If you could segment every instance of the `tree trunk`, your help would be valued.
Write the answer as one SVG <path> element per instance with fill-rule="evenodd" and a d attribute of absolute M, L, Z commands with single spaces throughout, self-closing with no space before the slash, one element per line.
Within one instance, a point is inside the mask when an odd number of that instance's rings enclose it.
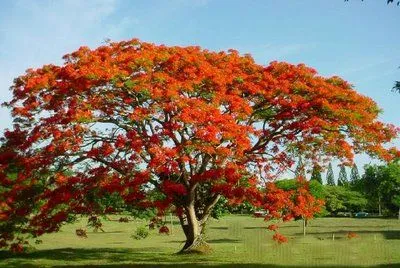
<path fill-rule="evenodd" d="M 398 220 L 400 220 L 400 208 L 399 206 L 398 216 Z"/>
<path fill-rule="evenodd" d="M 183 247 L 179 253 L 209 253 L 211 250 L 210 246 L 204 241 L 202 236 L 202 232 L 205 222 L 199 221 L 196 216 L 195 209 L 193 205 L 192 205 L 185 208 L 185 215 L 179 217 L 181 225 L 185 235 L 186 239 L 185 243 Z"/>
<path fill-rule="evenodd" d="M 307 223 L 307 219 L 304 219 L 303 217 L 303 236 L 306 236 L 306 229 Z"/>
<path fill-rule="evenodd" d="M 381 201 L 380 195 L 378 198 L 378 208 L 379 216 L 382 216 Z"/>

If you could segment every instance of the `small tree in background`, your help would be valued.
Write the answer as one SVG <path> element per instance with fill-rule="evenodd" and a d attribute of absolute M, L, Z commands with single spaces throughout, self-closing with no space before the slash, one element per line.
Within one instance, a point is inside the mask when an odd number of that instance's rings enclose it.
<path fill-rule="evenodd" d="M 319 166 L 315 165 L 314 166 L 312 172 L 311 179 L 309 180 L 313 181 L 314 180 L 320 183 L 321 184 L 323 184 L 321 173 L 321 168 Z"/>
<path fill-rule="evenodd" d="M 335 182 L 333 170 L 331 162 L 328 167 L 328 169 L 326 175 L 327 185 L 335 186 L 336 185 Z"/>
<path fill-rule="evenodd" d="M 324 203 L 323 199 L 320 199 L 322 186 L 318 183 L 311 188 L 312 184 L 307 182 L 303 177 L 297 177 L 299 178 L 289 180 L 279 181 L 275 184 L 269 183 L 267 185 L 267 198 L 272 201 L 264 207 L 270 213 L 266 216 L 265 220 L 276 219 L 282 219 L 284 222 L 292 219 L 301 220 L 303 221 L 303 235 L 306 236 L 306 229 L 309 220 L 313 218 L 315 214 L 319 213 Z M 273 238 L 281 243 L 280 238 L 287 239 L 276 233 Z M 277 231 L 278 226 L 274 224 L 267 227 L 270 230 Z"/>
<path fill-rule="evenodd" d="M 354 164 L 351 169 L 350 179 L 350 183 L 354 185 L 357 181 L 358 182 L 361 178 L 359 174 L 358 168 L 356 164 Z"/>
<path fill-rule="evenodd" d="M 344 165 L 341 165 L 338 179 L 338 186 L 348 186 L 349 182 L 348 181 L 346 169 Z"/>

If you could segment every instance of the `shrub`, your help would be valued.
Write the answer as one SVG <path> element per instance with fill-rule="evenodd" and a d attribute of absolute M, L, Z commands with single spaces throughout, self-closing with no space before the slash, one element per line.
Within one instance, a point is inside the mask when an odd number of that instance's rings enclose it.
<path fill-rule="evenodd" d="M 10 250 L 11 252 L 16 253 L 20 253 L 24 252 L 24 248 L 23 244 L 19 243 L 13 243 L 12 245 L 11 243 Z"/>
<path fill-rule="evenodd" d="M 165 234 L 169 235 L 170 233 L 170 231 L 168 227 L 164 225 L 165 226 L 161 226 L 159 230 L 159 234 Z"/>
<path fill-rule="evenodd" d="M 165 224 L 162 219 L 162 217 L 156 216 L 150 219 L 150 221 L 149 226 L 148 224 L 150 230 L 151 229 L 155 229 L 155 227 L 160 228 L 160 227 L 165 225 Z"/>
<path fill-rule="evenodd" d="M 359 236 L 355 233 L 353 232 L 348 232 L 347 236 L 349 240 L 350 239 L 355 238 Z"/>
<path fill-rule="evenodd" d="M 150 230 L 154 230 L 155 228 L 155 224 L 152 222 L 150 222 L 149 225 L 148 225 Z"/>
<path fill-rule="evenodd" d="M 98 232 L 98 230 L 102 230 L 100 231 L 105 232 L 102 228 L 102 226 L 103 226 L 101 221 L 97 216 L 93 215 L 89 217 L 88 220 L 87 226 L 90 227 L 94 228 L 93 232 Z"/>
<path fill-rule="evenodd" d="M 142 226 L 139 227 L 138 226 L 135 232 L 131 237 L 137 240 L 139 240 L 147 238 L 149 234 L 149 232 L 146 227 Z"/>
<path fill-rule="evenodd" d="M 275 233 L 273 236 L 273 240 L 277 241 L 280 244 L 285 243 L 289 240 L 287 238 L 279 233 Z"/>
<path fill-rule="evenodd" d="M 82 229 L 76 229 L 76 235 L 79 237 L 83 238 L 87 238 L 87 234 L 86 230 Z"/>

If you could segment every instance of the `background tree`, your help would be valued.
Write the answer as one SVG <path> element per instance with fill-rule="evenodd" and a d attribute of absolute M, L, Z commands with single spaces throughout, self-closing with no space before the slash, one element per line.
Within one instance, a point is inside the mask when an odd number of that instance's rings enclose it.
<path fill-rule="evenodd" d="M 295 176 L 296 178 L 303 177 L 301 178 L 306 178 L 306 168 L 304 162 L 303 164 L 303 160 L 301 156 L 299 156 L 297 166 L 295 172 Z"/>
<path fill-rule="evenodd" d="M 338 77 L 320 77 L 315 70 L 304 65 L 273 62 L 266 66 L 259 65 L 248 55 L 242 56 L 236 51 L 214 52 L 195 47 L 171 47 L 132 40 L 107 44 L 93 50 L 85 47 L 65 56 L 63 66 L 48 65 L 32 70 L 16 78 L 11 88 L 14 98 L 4 105 L 10 108 L 14 119 L 13 129 L 4 131 L 4 148 L 0 155 L 0 184 L 4 188 L 0 198 L 0 247 L 19 245 L 26 235 L 38 236 L 45 233 L 57 231 L 70 215 L 102 215 L 112 210 L 98 201 L 107 194 L 118 194 L 127 206 L 156 208 L 160 216 L 173 207 L 180 221 L 186 240 L 181 252 L 191 252 L 206 247 L 202 237 L 202 230 L 219 198 L 224 195 L 232 204 L 248 201 L 254 206 L 267 208 L 270 213 L 269 217 L 289 220 L 298 216 L 309 218 L 318 208 L 318 202 L 307 195 L 307 184 L 288 194 L 274 187 L 269 181 L 293 166 L 298 154 L 310 161 L 321 163 L 335 157 L 343 163 L 351 163 L 355 149 L 390 161 L 396 150 L 386 150 L 384 145 L 397 135 L 395 127 L 377 121 L 379 110 L 374 101 L 357 93 L 350 84 Z M 149 189 L 158 193 L 149 196 Z"/>
<path fill-rule="evenodd" d="M 382 215 L 381 196 L 381 194 L 378 187 L 380 183 L 379 180 L 378 171 L 378 167 L 375 165 L 366 165 L 364 168 L 364 173 L 360 182 L 360 186 L 358 188 L 364 193 L 368 200 L 368 208 L 373 211 L 378 212 L 379 215 Z"/>
<path fill-rule="evenodd" d="M 285 179 L 281 180 L 277 180 L 275 183 L 278 188 L 287 191 L 296 190 L 301 184 L 295 179 Z M 324 187 L 318 182 L 316 181 L 311 181 L 308 185 L 309 190 L 310 194 L 314 196 L 317 199 L 324 199 L 325 195 Z"/>
<path fill-rule="evenodd" d="M 338 186 L 348 186 L 349 182 L 347 176 L 347 174 L 346 169 L 344 165 L 341 165 L 339 174 L 338 179 Z"/>
<path fill-rule="evenodd" d="M 367 197 L 369 202 L 368 205 L 371 210 L 378 210 L 379 214 L 383 212 L 388 215 L 393 215 L 398 213 L 398 209 L 397 196 L 400 191 L 400 168 L 399 159 L 386 165 L 369 165 L 365 166 L 365 172 L 358 184 L 356 184 L 353 188 L 360 191 Z"/>
<path fill-rule="evenodd" d="M 336 185 L 335 182 L 333 170 L 332 165 L 330 162 L 329 164 L 326 175 L 327 185 L 332 185 L 332 186 Z"/>
<path fill-rule="evenodd" d="M 274 190 L 269 193 L 267 193 L 276 197 L 274 199 L 280 204 L 276 206 L 271 204 L 266 207 L 267 211 L 276 211 L 276 207 L 281 207 L 281 209 L 292 211 L 295 213 L 284 215 L 283 220 L 287 217 L 293 217 L 294 219 L 303 221 L 303 235 L 306 236 L 306 229 L 309 220 L 313 218 L 314 214 L 321 212 L 321 207 L 324 203 L 322 199 L 324 195 L 323 187 L 318 181 L 311 181 L 309 184 L 303 177 L 299 177 L 295 179 L 280 180 L 276 182 L 276 185 L 268 185 Z M 275 196 L 283 196 L 282 195 L 290 196 L 291 198 L 284 203 L 283 201 Z M 272 213 L 266 217 L 267 219 L 274 218 L 273 213 Z"/>
<path fill-rule="evenodd" d="M 341 186 L 333 186 L 327 185 L 325 189 L 325 206 L 327 211 L 332 215 L 336 215 L 340 212 L 350 212 L 352 213 L 365 210 L 367 206 L 368 201 L 361 192 L 353 191 L 345 187 Z"/>
<path fill-rule="evenodd" d="M 358 182 L 361 178 L 359 174 L 358 168 L 356 164 L 354 163 L 351 169 L 350 179 L 350 183 L 354 185 L 354 184 Z"/>
<path fill-rule="evenodd" d="M 378 172 L 377 176 L 378 178 L 379 184 L 377 188 L 380 194 L 381 198 L 381 202 L 388 214 L 393 215 L 399 212 L 399 205 L 398 200 L 400 193 L 400 161 L 395 161 L 387 165 L 383 165 L 379 166 L 377 170 Z"/>
<path fill-rule="evenodd" d="M 321 172 L 321 168 L 319 166 L 315 165 L 314 164 L 313 168 L 310 181 L 316 181 L 320 183 L 321 184 L 323 184 Z"/>

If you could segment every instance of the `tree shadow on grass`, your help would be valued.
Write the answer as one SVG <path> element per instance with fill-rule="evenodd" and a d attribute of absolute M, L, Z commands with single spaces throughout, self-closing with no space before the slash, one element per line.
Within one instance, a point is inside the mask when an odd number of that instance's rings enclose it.
<path fill-rule="evenodd" d="M 249 230 L 258 229 L 266 229 L 268 225 L 261 227 L 260 226 L 252 227 L 243 227 L 243 229 L 251 229 Z"/>
<path fill-rule="evenodd" d="M 148 263 L 152 264 L 161 263 L 173 263 L 174 255 L 170 252 L 165 252 L 159 251 L 159 248 L 152 248 L 147 248 L 140 249 L 120 248 L 92 248 L 88 249 L 80 248 L 66 248 L 47 250 L 40 250 L 23 254 L 11 254 L 6 251 L 0 251 L 0 267 L 3 267 L 2 262 L 6 263 L 7 267 L 33 267 L 32 262 L 39 260 L 54 261 L 56 265 L 60 263 L 70 264 L 67 262 L 87 262 L 93 261 L 106 263 L 105 267 L 110 266 L 112 268 L 114 264 L 127 262 L 138 263 Z M 199 258 L 198 261 L 208 261 L 205 259 Z M 123 265 L 119 264 L 114 266 L 115 267 L 120 267 Z M 184 255 L 179 259 L 184 261 Z M 69 266 L 80 266 L 75 264 Z M 96 267 L 95 265 L 91 267 Z M 135 267 L 140 267 L 139 265 Z"/>
<path fill-rule="evenodd" d="M 202 267 L 206 266 L 215 267 L 222 267 L 226 268 L 231 267 L 246 268 L 244 267 L 271 268 L 277 268 L 290 267 L 294 268 L 311 267 L 309 266 L 295 266 L 252 263 L 234 264 L 225 263 L 223 264 L 214 264 L 216 260 L 212 255 L 178 255 L 167 252 L 161 252 L 154 248 L 135 249 L 123 248 L 114 249 L 112 248 L 94 248 L 90 249 L 74 248 L 60 248 L 62 249 L 42 250 L 24 254 L 15 255 L 5 251 L 0 251 L 0 266 L 11 267 L 43 267 L 39 264 L 35 265 L 34 261 L 43 260 L 47 261 L 46 265 L 53 267 L 143 267 L 147 268 L 152 267 Z M 400 267 L 400 263 L 395 264 L 372 266 L 370 267 Z M 339 267 L 358 267 L 356 266 L 345 266 L 321 265 L 316 267 L 322 268 Z M 88 261 L 102 262 L 106 264 L 87 264 Z M 79 264 L 67 262 L 79 262 L 79 260 L 86 263 Z M 54 264 L 50 263 L 54 260 Z M 61 261 L 62 265 L 59 264 Z"/>
<path fill-rule="evenodd" d="M 230 228 L 226 227 L 209 227 L 209 229 L 223 230 L 227 230 Z"/>

